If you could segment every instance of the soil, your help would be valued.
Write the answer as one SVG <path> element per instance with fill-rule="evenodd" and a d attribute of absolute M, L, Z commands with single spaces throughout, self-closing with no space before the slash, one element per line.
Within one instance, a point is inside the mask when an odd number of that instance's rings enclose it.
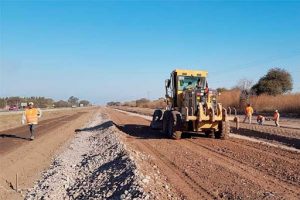
<path fill-rule="evenodd" d="M 64 115 L 52 119 L 42 120 L 39 124 L 36 130 L 36 137 L 34 141 L 29 141 L 28 138 L 30 134 L 27 126 L 24 126 L 4 131 L 1 131 L 0 135 L 0 199 L 23 199 L 27 189 L 28 188 L 32 187 L 35 180 L 39 179 L 43 170 L 48 168 L 54 156 L 60 152 L 62 147 L 74 137 L 74 130 L 80 128 L 94 115 L 96 108 L 92 107 L 93 108 L 79 109 L 71 113 L 68 112 Z M 16 186 L 16 174 L 18 174 L 18 186 L 19 192 L 15 192 Z"/>
<path fill-rule="evenodd" d="M 111 119 L 126 136 L 124 137 L 125 143 L 130 144 L 131 148 L 136 149 L 136 151 L 143 152 L 151 157 L 151 163 L 154 163 L 166 178 L 173 189 L 175 196 L 188 199 L 300 199 L 300 155 L 299 153 L 249 141 L 232 138 L 226 140 L 210 139 L 198 134 L 184 134 L 184 138 L 180 140 L 173 140 L 167 138 L 159 131 L 149 129 L 149 121 L 140 117 L 129 115 L 112 109 L 108 109 Z"/>

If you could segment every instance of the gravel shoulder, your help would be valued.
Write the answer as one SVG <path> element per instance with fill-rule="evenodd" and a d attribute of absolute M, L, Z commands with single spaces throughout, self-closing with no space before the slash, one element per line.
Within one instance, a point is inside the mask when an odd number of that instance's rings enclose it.
<path fill-rule="evenodd" d="M 65 149 L 62 153 L 56 156 L 49 169 L 44 172 L 41 179 L 30 189 L 25 198 L 26 199 L 154 199 L 157 195 L 148 188 L 151 183 L 151 176 L 140 169 L 144 167 L 141 161 L 147 160 L 147 156 L 140 152 L 134 151 L 128 146 L 124 144 L 124 136 L 115 126 L 106 113 L 105 109 L 100 109 L 94 118 L 87 124 L 85 128 L 76 130 L 76 135 L 69 145 Z M 155 179 L 160 179 L 158 174 Z"/>
<path fill-rule="evenodd" d="M 97 108 L 90 108 L 88 109 L 75 111 L 71 114 L 68 114 L 62 117 L 55 118 L 40 124 L 36 131 L 36 139 L 33 141 L 28 141 L 27 138 L 23 139 L 21 138 L 25 136 L 28 137 L 28 128 L 26 126 L 8 130 L 3 133 L 6 135 L 19 135 L 19 137 L 0 137 L 0 199 L 24 199 L 23 195 L 26 193 L 27 188 L 32 187 L 35 180 L 39 179 L 42 171 L 49 167 L 49 166 L 52 161 L 53 156 L 60 152 L 62 147 L 72 138 L 74 137 L 74 130 L 80 128 L 94 115 Z M 15 178 L 18 173 L 19 192 L 15 192 Z"/>

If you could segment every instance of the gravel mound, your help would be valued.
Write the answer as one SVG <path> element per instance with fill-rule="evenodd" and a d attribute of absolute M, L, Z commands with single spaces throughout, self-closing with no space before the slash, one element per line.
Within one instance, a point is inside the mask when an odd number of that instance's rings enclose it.
<path fill-rule="evenodd" d="M 125 148 L 116 135 L 118 130 L 105 114 L 100 113 L 89 123 L 88 128 L 77 130 L 76 136 L 66 150 L 55 158 L 49 169 L 43 173 L 41 180 L 38 181 L 33 188 L 28 191 L 25 199 L 150 199 L 149 195 L 144 191 L 141 182 L 143 179 L 139 174 L 133 161 L 128 154 Z"/>

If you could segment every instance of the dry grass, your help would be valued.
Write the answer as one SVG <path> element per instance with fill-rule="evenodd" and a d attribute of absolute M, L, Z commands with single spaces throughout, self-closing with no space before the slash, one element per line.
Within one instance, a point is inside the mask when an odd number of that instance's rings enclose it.
<path fill-rule="evenodd" d="M 166 102 L 164 100 L 160 99 L 158 100 L 156 100 L 148 102 L 144 104 L 140 105 L 140 107 L 144 108 L 159 109 L 164 109 L 166 106 Z"/>
<path fill-rule="evenodd" d="M 269 113 L 273 112 L 278 109 L 280 113 L 291 114 L 295 114 L 299 116 L 300 116 L 300 93 L 295 93 L 297 94 L 289 94 L 273 96 L 268 95 L 252 96 L 250 97 L 249 101 L 253 107 L 256 112 L 260 112 Z M 243 112 L 245 102 L 240 102 L 240 91 L 238 90 L 229 90 L 231 91 L 227 91 L 223 92 L 219 98 L 219 100 L 225 108 L 226 107 L 234 107 L 239 108 L 240 111 Z"/>
<path fill-rule="evenodd" d="M 160 109 L 164 109 L 166 107 L 166 103 L 163 99 L 160 99 L 152 101 L 139 102 L 137 103 L 136 101 L 132 101 L 123 103 L 123 106 L 130 107 L 138 107 L 143 108 Z"/>
<path fill-rule="evenodd" d="M 228 107 L 234 107 L 239 108 L 240 106 L 240 94 L 241 94 L 240 90 L 229 90 L 231 91 L 226 91 L 222 92 L 220 96 L 219 95 L 218 100 L 221 104 L 222 103 L 223 106 L 227 108 Z"/>
<path fill-rule="evenodd" d="M 297 94 L 292 94 L 273 96 L 265 95 L 255 96 L 250 98 L 250 102 L 251 102 L 255 110 L 259 112 L 274 112 L 275 109 L 279 110 L 279 112 L 284 113 L 291 113 L 300 114 L 300 93 L 295 93 Z"/>

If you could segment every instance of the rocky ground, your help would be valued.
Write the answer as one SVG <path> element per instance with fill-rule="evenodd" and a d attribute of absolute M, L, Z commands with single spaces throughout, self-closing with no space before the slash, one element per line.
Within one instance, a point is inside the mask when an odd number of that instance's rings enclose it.
<path fill-rule="evenodd" d="M 94 199 L 149 199 L 150 195 L 145 192 L 142 185 L 149 182 L 148 177 L 139 173 L 134 162 L 129 155 L 124 146 L 120 141 L 116 133 L 118 131 L 104 113 L 100 113 L 88 124 L 88 128 L 77 130 L 77 134 L 67 149 L 55 158 L 49 169 L 43 173 L 42 179 L 38 181 L 32 189 L 30 189 L 25 199 L 64 199 L 68 198 L 75 199 L 81 199 L 85 198 Z"/>

